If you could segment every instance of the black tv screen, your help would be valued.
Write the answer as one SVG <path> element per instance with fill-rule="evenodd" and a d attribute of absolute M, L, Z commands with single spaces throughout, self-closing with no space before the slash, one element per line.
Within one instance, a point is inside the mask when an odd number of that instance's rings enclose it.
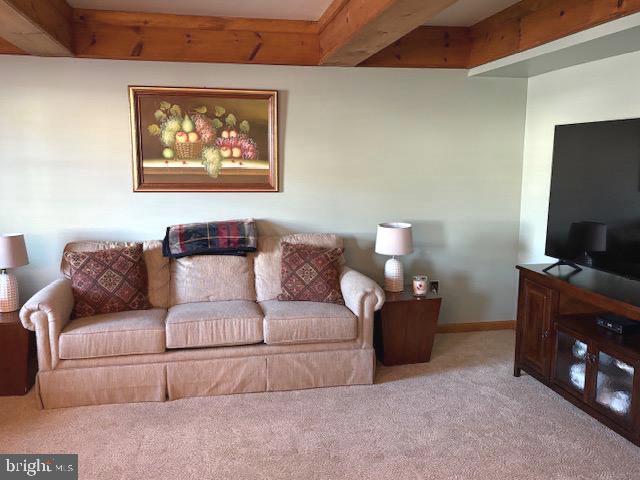
<path fill-rule="evenodd" d="M 556 126 L 555 133 L 546 245 L 546 255 L 563 260 L 632 278 L 640 279 L 640 119 L 621 120 Z"/>

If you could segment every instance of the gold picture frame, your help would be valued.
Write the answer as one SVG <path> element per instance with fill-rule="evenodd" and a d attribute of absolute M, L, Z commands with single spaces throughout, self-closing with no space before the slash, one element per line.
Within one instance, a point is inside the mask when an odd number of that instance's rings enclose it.
<path fill-rule="evenodd" d="M 278 166 L 277 91 L 181 87 L 129 86 L 133 160 L 133 192 L 279 192 Z"/>

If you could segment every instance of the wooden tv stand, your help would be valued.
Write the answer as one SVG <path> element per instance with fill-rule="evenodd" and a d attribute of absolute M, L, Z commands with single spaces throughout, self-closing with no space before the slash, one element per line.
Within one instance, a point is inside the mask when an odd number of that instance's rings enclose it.
<path fill-rule="evenodd" d="M 640 445 L 640 333 L 619 335 L 598 326 L 596 322 L 598 314 L 610 312 L 640 322 L 640 282 L 587 268 L 573 274 L 570 267 L 555 268 L 547 273 L 542 272 L 547 265 L 524 265 L 516 267 L 520 272 L 514 373 L 517 378 L 524 371 L 555 391 L 572 403 L 637 445 Z"/>

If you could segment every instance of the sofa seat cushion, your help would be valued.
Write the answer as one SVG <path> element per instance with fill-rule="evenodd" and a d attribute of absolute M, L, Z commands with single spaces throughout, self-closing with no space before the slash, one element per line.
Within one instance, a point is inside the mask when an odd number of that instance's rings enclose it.
<path fill-rule="evenodd" d="M 59 356 L 63 359 L 76 359 L 138 354 L 160 353 L 165 351 L 165 325 L 166 309 L 151 309 L 138 311 L 128 311 L 81 318 L 73 320 L 66 325 L 59 337 Z"/>
<path fill-rule="evenodd" d="M 287 301 L 269 300 L 260 303 L 261 307 L 264 312 L 264 340 L 266 344 L 276 345 L 349 341 L 357 338 L 357 318 L 347 307 L 337 304 L 301 301 Z"/>
<path fill-rule="evenodd" d="M 243 300 L 233 300 L 231 301 L 200 302 L 177 305 L 169 309 L 166 325 L 167 348 L 188 348 L 254 344 L 263 342 L 262 311 L 256 302 Z"/>

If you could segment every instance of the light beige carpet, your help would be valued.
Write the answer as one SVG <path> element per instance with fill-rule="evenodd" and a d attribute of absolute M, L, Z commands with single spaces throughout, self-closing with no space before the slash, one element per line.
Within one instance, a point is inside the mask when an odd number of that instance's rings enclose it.
<path fill-rule="evenodd" d="M 171 402 L 87 407 L 44 411 L 36 410 L 33 396 L 0 398 L 0 452 L 79 453 L 80 479 L 488 479 L 640 479 L 640 449 L 613 433 L 528 376 L 512 378 L 513 332 L 496 332 L 438 335 L 431 363 L 378 369 L 376 385 L 189 399 Z"/>

